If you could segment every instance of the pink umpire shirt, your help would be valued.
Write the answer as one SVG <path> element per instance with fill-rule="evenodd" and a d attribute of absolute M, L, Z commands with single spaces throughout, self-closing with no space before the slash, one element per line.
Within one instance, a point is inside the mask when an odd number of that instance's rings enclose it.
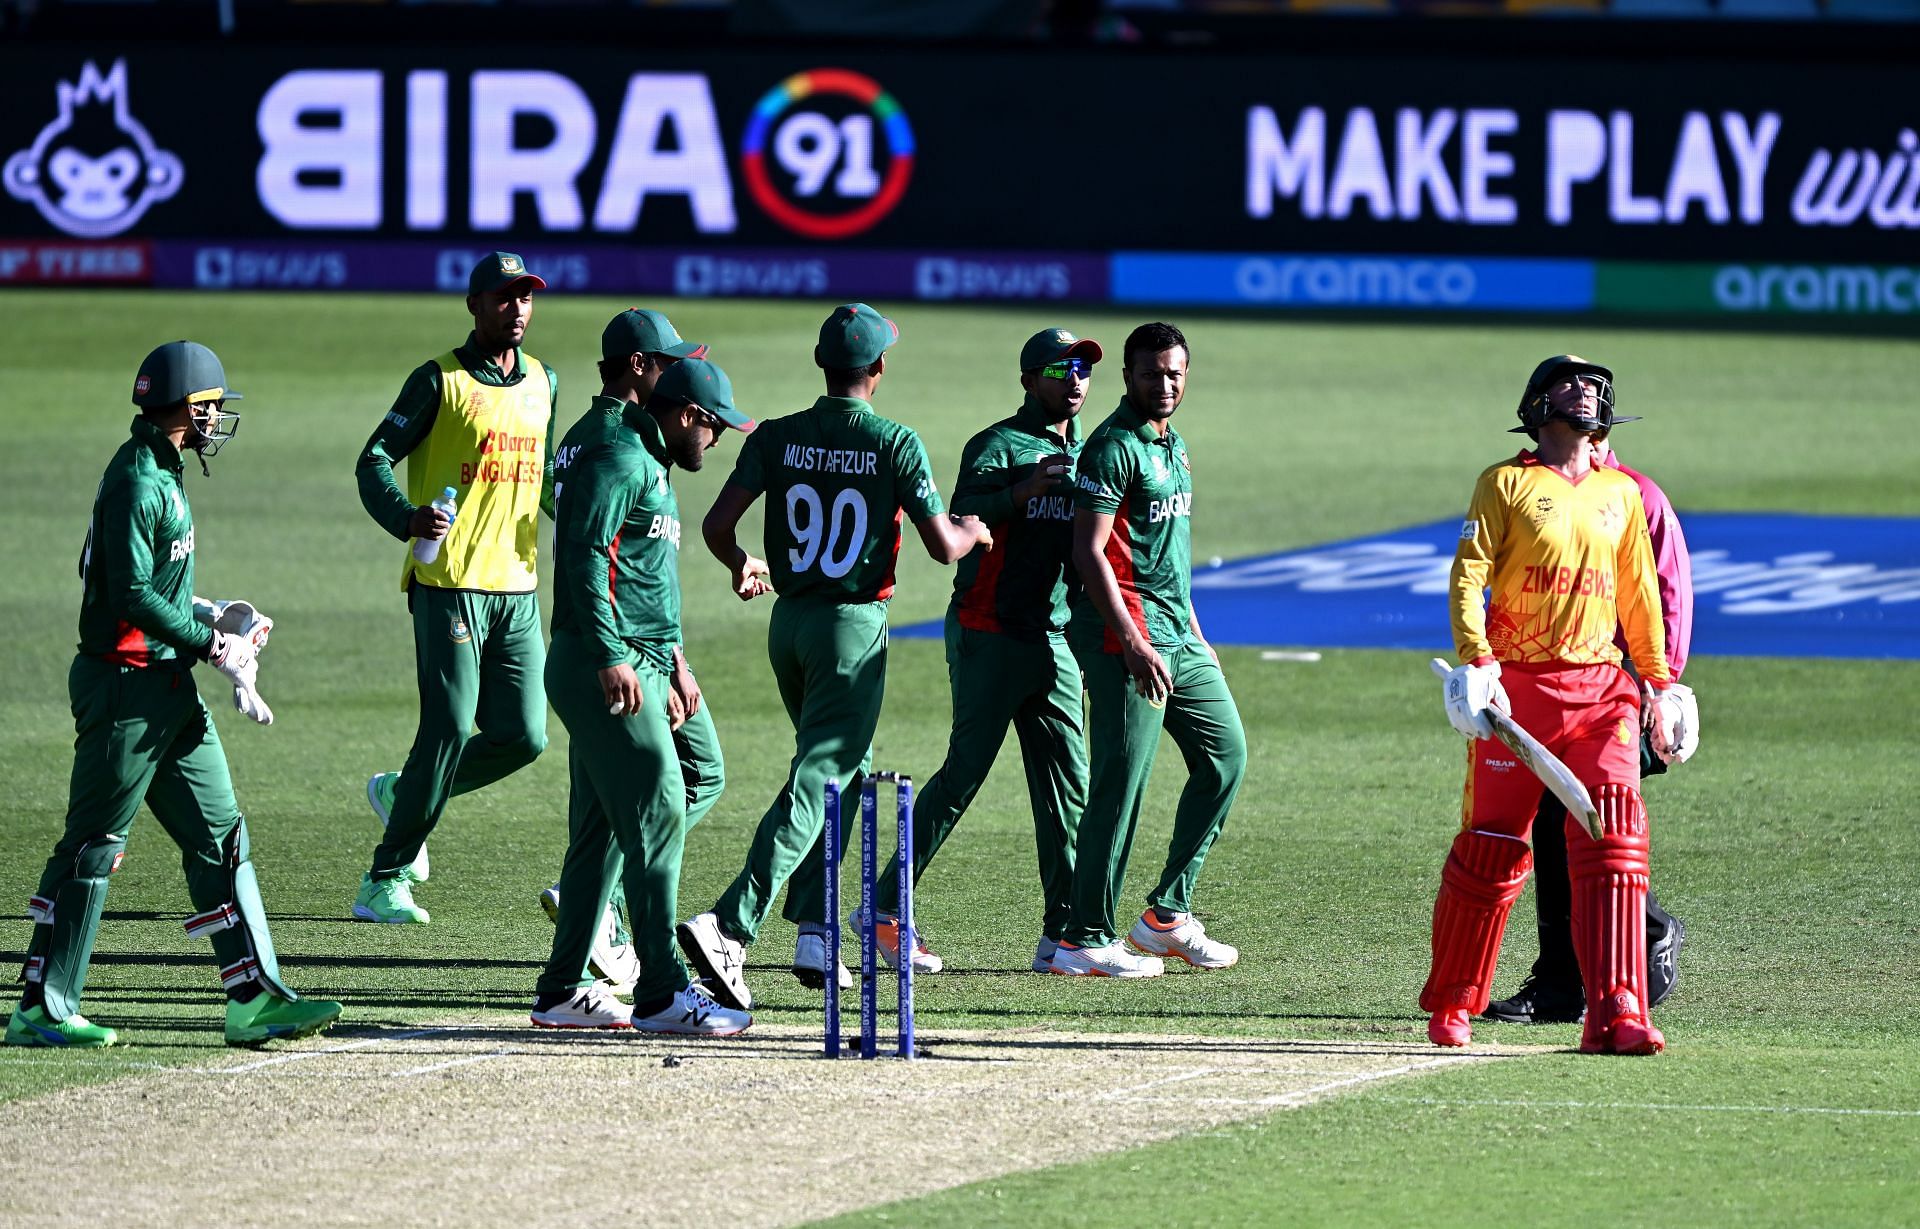
<path fill-rule="evenodd" d="M 1680 522 L 1664 492 L 1651 479 L 1620 462 L 1616 454 L 1610 453 L 1606 464 L 1633 479 L 1641 493 L 1657 571 L 1659 595 L 1664 624 L 1666 655 L 1673 679 L 1680 680 L 1688 656 L 1693 618 L 1693 600 L 1690 557 Z M 1624 638 L 1616 636 L 1616 644 L 1625 650 Z"/>

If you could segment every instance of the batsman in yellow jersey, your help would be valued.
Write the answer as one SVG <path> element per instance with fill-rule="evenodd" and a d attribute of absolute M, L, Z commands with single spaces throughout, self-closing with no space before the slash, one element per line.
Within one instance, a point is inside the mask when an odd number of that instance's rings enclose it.
<path fill-rule="evenodd" d="M 397 540 L 438 542 L 438 550 L 405 554 L 400 584 L 411 610 L 421 711 L 416 738 L 401 772 L 378 772 L 368 781 L 368 801 L 386 829 L 352 907 L 355 918 L 382 923 L 425 924 L 430 916 L 412 900 L 411 885 L 430 874 L 424 844 L 450 798 L 484 787 L 531 763 L 546 748 L 543 644 L 535 567 L 540 511 L 551 506 L 552 452 L 550 428 L 557 400 L 557 376 L 521 347 L 537 291 L 547 286 L 514 253 L 494 252 L 472 269 L 466 303 L 474 324 L 466 343 L 414 369 L 361 455 L 355 471 L 362 501 L 370 516 Z M 433 504 L 447 487 L 455 492 L 453 516 Z M 405 491 L 392 471 L 405 459 Z"/>
<path fill-rule="evenodd" d="M 1595 799 L 1604 831 L 1596 841 L 1575 818 L 1566 820 L 1574 940 L 1587 1000 L 1583 1052 L 1653 1055 L 1665 1042 L 1648 1017 L 1644 906 L 1649 870 L 1648 820 L 1638 789 L 1641 724 L 1662 754 L 1677 745 L 1681 715 L 1665 655 L 1655 566 L 1639 490 L 1629 476 L 1593 465 L 1588 439 L 1615 424 L 1612 372 L 1574 355 L 1557 355 L 1536 366 L 1519 406 L 1520 428 L 1537 446 L 1488 468 L 1479 477 L 1461 530 L 1450 582 L 1450 612 L 1460 665 L 1447 680 L 1448 716 L 1455 728 L 1472 740 L 1461 827 L 1446 861 L 1433 919 L 1431 972 L 1420 998 L 1434 1044 L 1461 1047 L 1470 1041 L 1469 1017 L 1485 1010 L 1507 916 L 1532 867 L 1528 839 L 1541 785 L 1491 731 L 1488 706 L 1506 711 L 1571 769 Z M 1646 692 L 1644 703 L 1613 642 L 1619 628 Z"/>

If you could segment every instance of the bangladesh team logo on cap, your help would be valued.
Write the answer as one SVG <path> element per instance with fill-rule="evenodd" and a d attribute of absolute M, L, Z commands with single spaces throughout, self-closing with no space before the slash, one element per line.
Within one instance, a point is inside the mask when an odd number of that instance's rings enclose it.
<path fill-rule="evenodd" d="M 504 275 L 517 277 L 525 272 L 525 267 L 521 258 L 513 254 L 504 254 L 500 260 L 500 271 Z"/>
<path fill-rule="evenodd" d="M 911 125 L 896 99 L 870 77 L 845 69 L 814 69 L 790 76 L 760 99 L 749 122 L 742 146 L 742 174 L 754 199 L 773 220 L 796 234 L 819 239 L 845 239 L 869 230 L 895 208 L 905 193 L 914 164 L 914 140 Z"/>
<path fill-rule="evenodd" d="M 75 237 L 100 238 L 117 235 L 133 226 L 153 203 L 175 196 L 184 179 L 182 162 L 174 153 L 160 149 L 129 109 L 126 62 L 118 59 L 104 75 L 92 60 L 84 63 L 75 81 L 58 81 L 55 90 L 58 114 L 38 132 L 31 146 L 8 156 L 0 177 L 8 194 L 35 207 L 51 225 Z"/>

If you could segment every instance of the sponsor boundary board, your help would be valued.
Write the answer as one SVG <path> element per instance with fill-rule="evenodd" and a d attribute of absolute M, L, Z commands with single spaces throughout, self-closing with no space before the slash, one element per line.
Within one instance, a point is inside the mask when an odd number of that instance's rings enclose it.
<path fill-rule="evenodd" d="M 1695 617 L 1691 655 L 1920 659 L 1920 519 L 1681 512 L 1694 564 Z M 1390 649 L 1451 650 L 1444 594 L 1460 522 L 1455 518 L 1370 537 L 1234 560 L 1195 570 L 1193 597 L 1207 635 L 1216 644 Z M 895 630 L 901 636 L 940 636 L 941 624 L 925 623 Z"/>

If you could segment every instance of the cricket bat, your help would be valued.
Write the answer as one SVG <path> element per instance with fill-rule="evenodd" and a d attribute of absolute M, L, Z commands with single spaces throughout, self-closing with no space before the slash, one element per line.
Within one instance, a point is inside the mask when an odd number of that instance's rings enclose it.
<path fill-rule="evenodd" d="M 1495 735 L 1555 796 L 1568 810 L 1569 814 L 1579 817 L 1590 836 L 1600 841 L 1603 831 L 1598 812 L 1587 789 L 1562 762 L 1505 712 L 1489 706 L 1486 713 Z M 1435 658 L 1430 662 L 1433 673 L 1444 679 L 1453 671 L 1443 659 Z"/>

